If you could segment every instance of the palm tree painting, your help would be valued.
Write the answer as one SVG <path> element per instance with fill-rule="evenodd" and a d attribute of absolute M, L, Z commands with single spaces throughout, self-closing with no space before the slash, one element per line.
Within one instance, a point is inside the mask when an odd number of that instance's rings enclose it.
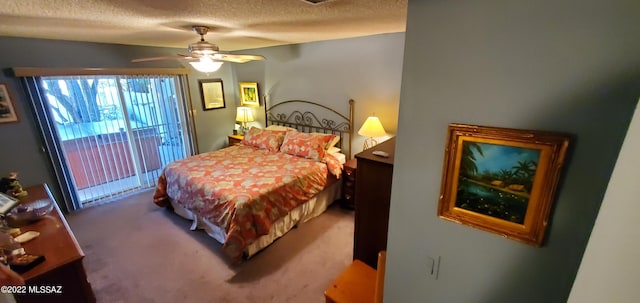
<path fill-rule="evenodd" d="M 440 218 L 494 233 L 504 237 L 538 247 L 542 245 L 547 224 L 553 204 L 554 195 L 565 159 L 571 136 L 565 133 L 507 128 L 469 125 L 452 123 L 448 125 L 448 138 L 446 146 L 438 213 Z"/>
<path fill-rule="evenodd" d="M 528 207 L 530 194 L 532 189 L 535 175 L 540 156 L 540 149 L 470 141 L 463 141 L 461 149 L 457 191 L 455 205 L 457 207 L 514 223 L 523 224 Z"/>

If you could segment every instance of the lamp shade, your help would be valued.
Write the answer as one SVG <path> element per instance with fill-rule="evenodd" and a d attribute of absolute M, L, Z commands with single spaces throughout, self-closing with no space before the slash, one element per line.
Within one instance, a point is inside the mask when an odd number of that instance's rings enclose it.
<path fill-rule="evenodd" d="M 207 73 L 216 71 L 220 68 L 223 63 L 224 62 L 216 61 L 212 60 L 211 58 L 207 56 L 202 56 L 199 61 L 189 62 L 196 70 Z"/>
<path fill-rule="evenodd" d="M 374 116 L 369 116 L 361 127 L 358 132 L 359 135 L 367 137 L 382 137 L 387 135 L 378 117 Z"/>
<path fill-rule="evenodd" d="M 237 107 L 237 110 L 236 121 L 245 123 L 248 122 L 253 122 L 254 120 L 253 114 L 251 108 L 247 107 Z"/>

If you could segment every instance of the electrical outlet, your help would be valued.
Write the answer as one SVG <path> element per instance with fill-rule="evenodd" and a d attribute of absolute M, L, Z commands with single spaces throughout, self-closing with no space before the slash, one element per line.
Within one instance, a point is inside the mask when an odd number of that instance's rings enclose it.
<path fill-rule="evenodd" d="M 435 280 L 437 280 L 438 279 L 440 263 L 441 257 L 439 256 L 435 257 L 427 256 L 427 272 L 428 276 L 429 276 Z"/>

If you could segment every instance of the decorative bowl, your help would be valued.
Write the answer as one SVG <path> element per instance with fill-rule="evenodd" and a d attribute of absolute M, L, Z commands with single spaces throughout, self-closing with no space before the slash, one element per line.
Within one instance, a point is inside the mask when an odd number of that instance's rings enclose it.
<path fill-rule="evenodd" d="M 22 225 L 27 224 L 38 220 L 50 213 L 54 206 L 52 200 L 48 199 L 40 199 L 42 200 L 37 200 L 26 203 L 23 203 L 16 206 L 7 214 L 7 221 L 13 224 Z"/>

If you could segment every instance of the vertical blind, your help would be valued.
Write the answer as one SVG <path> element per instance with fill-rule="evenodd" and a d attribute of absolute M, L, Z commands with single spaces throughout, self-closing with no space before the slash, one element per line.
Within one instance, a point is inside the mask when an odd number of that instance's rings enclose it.
<path fill-rule="evenodd" d="M 74 209 L 111 200 L 115 197 L 140 189 L 153 187 L 166 164 L 193 154 L 183 76 L 175 75 L 89 75 L 85 76 L 43 76 L 26 80 L 48 150 L 54 163 L 56 174 L 61 186 L 70 190 L 68 207 Z"/>

